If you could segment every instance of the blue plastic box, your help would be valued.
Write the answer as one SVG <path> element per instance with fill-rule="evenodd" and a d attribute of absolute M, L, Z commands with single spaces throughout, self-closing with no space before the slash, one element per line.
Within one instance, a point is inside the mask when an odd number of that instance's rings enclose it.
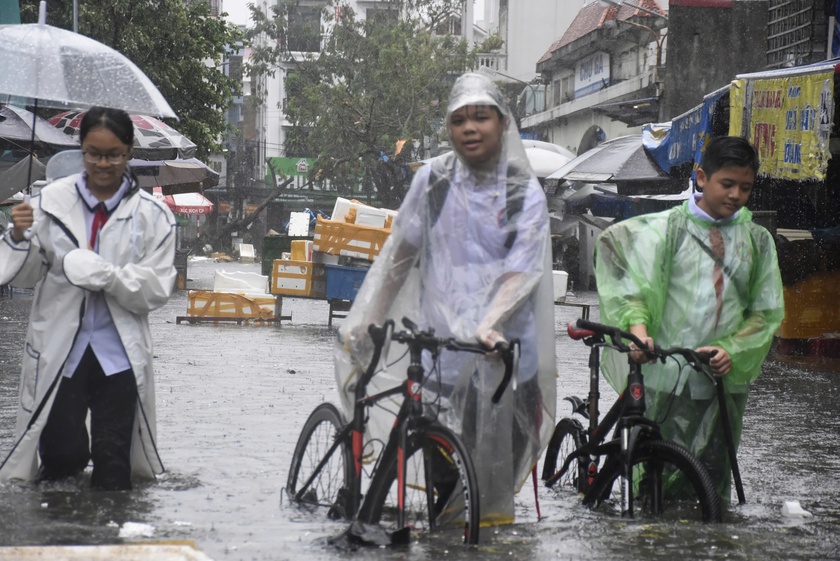
<path fill-rule="evenodd" d="M 354 300 L 361 286 L 368 269 L 354 267 L 325 264 L 326 272 L 326 299 L 330 300 L 334 299 L 352 301 Z"/>

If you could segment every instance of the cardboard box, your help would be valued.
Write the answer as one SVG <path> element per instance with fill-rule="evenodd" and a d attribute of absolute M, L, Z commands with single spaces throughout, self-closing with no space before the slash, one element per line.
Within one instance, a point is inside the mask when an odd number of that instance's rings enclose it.
<path fill-rule="evenodd" d="M 326 298 L 330 300 L 342 300 L 353 301 L 355 298 L 365 278 L 368 269 L 353 267 L 333 265 L 323 265 L 326 269 Z"/>
<path fill-rule="evenodd" d="M 326 278 L 324 266 L 307 261 L 293 260 L 274 260 L 271 278 L 271 293 L 279 295 L 312 297 L 313 298 L 324 298 L 326 289 Z"/>
<path fill-rule="evenodd" d="M 326 253 L 334 255 L 360 258 L 372 261 L 380 252 L 391 232 L 390 228 L 387 229 L 339 222 L 331 220 L 326 220 L 319 216 L 317 220 L 313 245 L 313 251 Z"/>
<path fill-rule="evenodd" d="M 290 259 L 296 261 L 312 261 L 312 250 L 313 242 L 310 240 L 291 240 L 291 255 Z"/>

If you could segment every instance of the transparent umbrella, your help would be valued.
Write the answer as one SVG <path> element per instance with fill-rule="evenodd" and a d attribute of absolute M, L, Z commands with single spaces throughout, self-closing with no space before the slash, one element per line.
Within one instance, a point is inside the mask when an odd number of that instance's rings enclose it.
<path fill-rule="evenodd" d="M 82 35 L 42 23 L 26 24 L 0 25 L 0 98 L 0 102 L 64 109 L 75 109 L 101 106 L 125 110 L 130 113 L 177 118 L 167 102 L 151 81 L 132 61 L 112 48 Z"/>

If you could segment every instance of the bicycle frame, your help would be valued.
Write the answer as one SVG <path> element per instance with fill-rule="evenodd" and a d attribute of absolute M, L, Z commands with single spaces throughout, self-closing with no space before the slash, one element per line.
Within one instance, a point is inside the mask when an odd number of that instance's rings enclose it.
<path fill-rule="evenodd" d="M 546 485 L 551 486 L 568 471 L 569 465 L 581 457 L 588 455 L 589 460 L 586 466 L 587 483 L 591 484 L 597 474 L 599 457 L 608 454 L 619 443 L 623 459 L 629 459 L 634 445 L 642 429 L 658 437 L 658 428 L 656 424 L 643 417 L 645 409 L 644 385 L 640 364 L 633 364 L 628 379 L 628 389 L 621 393 L 600 422 L 599 402 L 600 398 L 600 349 L 607 345 L 603 337 L 597 333 L 584 338 L 584 343 L 590 347 L 589 365 L 590 369 L 590 387 L 586 402 L 576 407 L 575 411 L 583 414 L 589 421 L 584 445 L 569 455 L 560 470 L 546 481 Z M 617 426 L 617 430 L 615 438 L 604 444 L 611 430 Z M 625 461 L 625 474 L 630 469 L 629 462 Z"/>
<path fill-rule="evenodd" d="M 432 332 L 416 332 L 416 325 L 404 318 L 403 323 L 412 330 L 410 334 L 393 332 L 394 322 L 389 319 L 382 327 L 370 326 L 369 333 L 375 345 L 371 361 L 354 388 L 354 408 L 352 420 L 341 429 L 327 452 L 295 495 L 295 500 L 301 500 L 324 467 L 341 446 L 349 444 L 352 450 L 353 476 L 341 505 L 345 512 L 364 520 L 365 516 L 362 498 L 362 470 L 365 434 L 367 421 L 366 410 L 382 400 L 402 394 L 402 400 L 386 444 L 377 461 L 377 465 L 396 455 L 397 459 L 398 508 L 397 519 L 399 527 L 405 527 L 406 464 L 405 459 L 410 431 L 432 421 L 423 417 L 422 392 L 425 372 L 422 361 L 423 350 L 429 350 L 435 360 L 441 348 L 478 353 L 486 353 L 495 350 L 502 351 L 505 363 L 505 375 L 492 400 L 497 403 L 516 369 L 515 360 L 519 341 L 512 341 L 510 345 L 498 344 L 495 349 L 487 349 L 478 344 L 468 344 L 449 339 L 434 339 Z M 389 339 L 404 343 L 408 346 L 409 360 L 406 380 L 394 387 L 373 395 L 367 395 L 367 389 L 377 370 L 385 343 Z M 433 491 L 430 485 L 426 485 L 430 505 Z"/>
<path fill-rule="evenodd" d="M 632 349 L 622 339 L 629 339 L 640 349 L 646 348 L 639 339 L 626 332 L 584 320 L 578 320 L 576 328 L 569 324 L 569 334 L 571 338 L 583 341 L 590 349 L 590 387 L 587 401 L 583 402 L 578 398 L 566 398 L 574 405 L 574 412 L 587 417 L 589 421 L 588 428 L 580 434 L 581 445 L 567 455 L 560 470 L 554 474 L 544 472 L 547 486 L 551 487 L 567 473 L 573 462 L 585 462 L 585 481 L 581 482 L 582 473 L 578 472 L 578 490 L 585 492 L 593 483 L 598 473 L 600 456 L 616 458 L 620 463 L 621 515 L 633 515 L 632 471 L 637 445 L 644 440 L 661 440 L 658 423 L 643 417 L 646 409 L 644 380 L 641 364 L 628 357 L 629 370 L 626 387 L 600 422 L 598 409 L 600 376 L 600 349 L 609 346 L 623 352 L 628 352 Z M 656 347 L 647 354 L 664 361 L 666 357 L 677 354 L 681 355 L 696 369 L 701 362 L 707 364 L 711 355 L 704 353 L 697 353 L 689 349 L 663 349 Z M 660 504 L 659 487 L 655 486 L 654 504 Z M 615 426 L 614 437 L 606 442 L 607 436 Z M 554 464 L 546 464 L 546 470 L 554 469 Z M 588 462 L 581 459 L 588 456 Z M 607 343 L 606 337 L 612 341 Z"/>

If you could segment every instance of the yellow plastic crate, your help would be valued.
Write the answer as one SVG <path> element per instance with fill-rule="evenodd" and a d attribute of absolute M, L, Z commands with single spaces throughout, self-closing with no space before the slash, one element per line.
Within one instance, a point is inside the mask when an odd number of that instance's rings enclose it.
<path fill-rule="evenodd" d="M 218 292 L 202 290 L 196 290 L 188 292 L 188 315 L 196 317 L 229 318 L 260 319 L 273 319 L 276 299 L 272 297 L 256 297 L 233 293 Z"/>
<path fill-rule="evenodd" d="M 380 252 L 391 232 L 391 228 L 380 228 L 328 220 L 318 216 L 313 243 L 313 251 L 321 252 L 335 255 L 360 258 L 372 261 Z"/>

